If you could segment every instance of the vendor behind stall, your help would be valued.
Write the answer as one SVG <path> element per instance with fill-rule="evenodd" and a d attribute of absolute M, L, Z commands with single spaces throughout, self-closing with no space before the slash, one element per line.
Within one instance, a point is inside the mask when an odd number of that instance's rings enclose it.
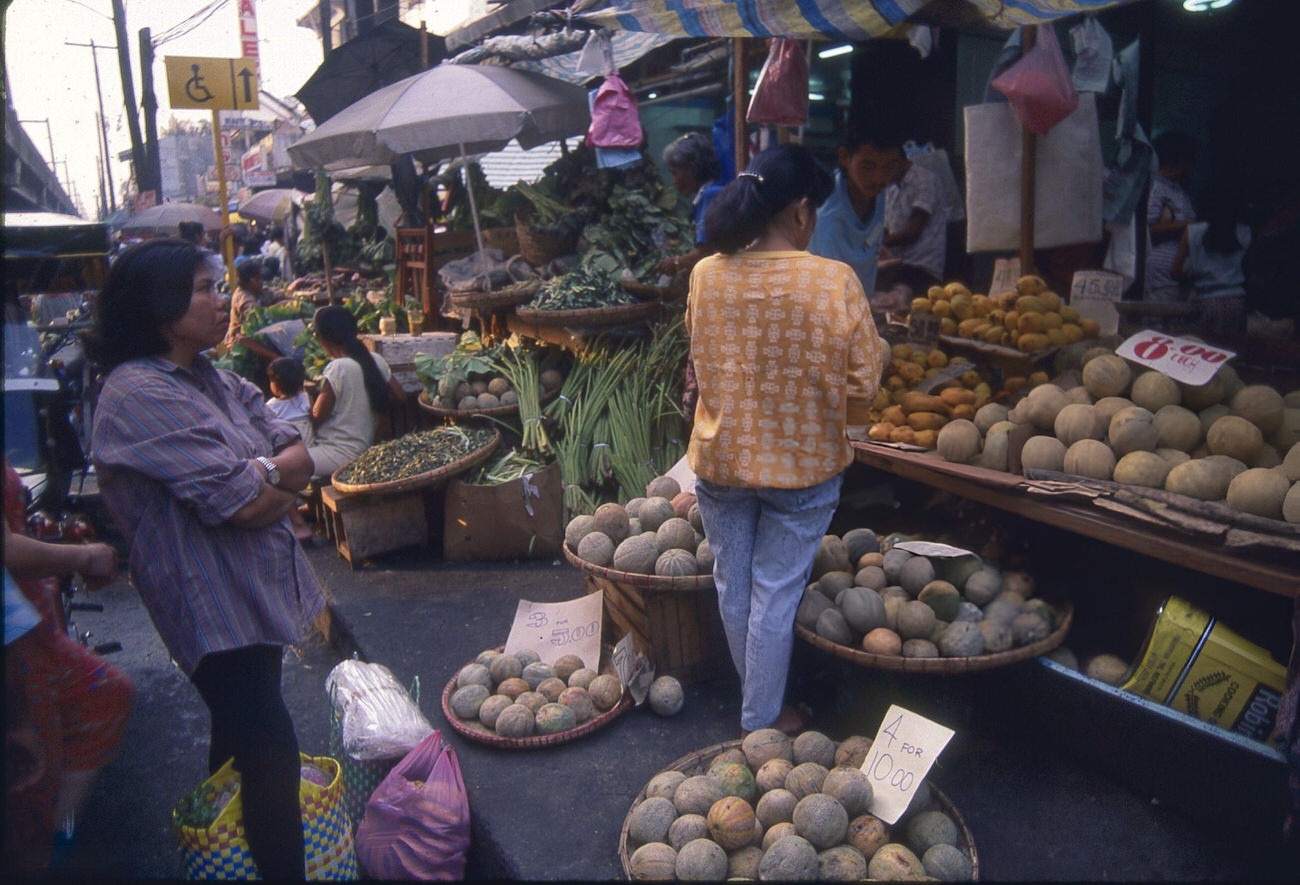
<path fill-rule="evenodd" d="M 900 283 L 907 286 L 913 295 L 924 295 L 928 287 L 942 282 L 947 241 L 948 206 L 944 202 L 938 177 L 928 169 L 905 160 L 907 170 L 899 180 L 889 185 L 885 193 L 885 233 L 882 239 L 882 259 L 878 271 L 878 286 L 882 289 L 889 289 Z"/>
<path fill-rule="evenodd" d="M 699 133 L 688 133 L 671 142 L 664 150 L 662 159 L 672 178 L 673 183 L 679 193 L 693 200 L 692 219 L 695 226 L 695 248 L 685 254 L 661 260 L 656 269 L 661 273 L 672 274 L 690 271 L 700 259 L 712 253 L 705 245 L 704 214 L 709 203 L 723 187 L 717 180 L 721 176 L 722 166 L 709 137 Z"/>
<path fill-rule="evenodd" d="M 882 195 L 888 186 L 902 177 L 907 170 L 907 162 L 903 152 L 904 132 L 889 113 L 863 112 L 851 118 L 838 154 L 839 166 L 835 174 L 834 190 L 818 209 L 817 221 L 808 250 L 815 255 L 844 262 L 852 267 L 868 297 L 876 290 L 877 266 L 884 232 L 885 201 Z"/>
<path fill-rule="evenodd" d="M 1155 138 L 1154 143 L 1158 166 L 1150 187 L 1147 210 L 1148 231 L 1151 243 L 1145 266 L 1145 293 L 1148 300 L 1164 302 L 1181 302 L 1187 299 L 1172 268 L 1183 232 L 1197 217 L 1190 197 L 1185 189 L 1194 167 L 1197 145 L 1192 137 L 1180 131 L 1168 131 Z"/>

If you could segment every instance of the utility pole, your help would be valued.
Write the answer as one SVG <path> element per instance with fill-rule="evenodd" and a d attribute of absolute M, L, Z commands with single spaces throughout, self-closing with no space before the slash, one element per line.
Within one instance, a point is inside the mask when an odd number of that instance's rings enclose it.
<path fill-rule="evenodd" d="M 114 48 L 97 46 L 92 39 L 89 43 L 78 43 L 65 41 L 65 45 L 92 49 L 98 107 L 98 117 L 100 125 L 102 168 L 102 173 L 107 185 L 107 198 L 111 213 L 117 211 L 115 189 L 111 169 L 111 155 L 108 144 L 107 130 L 108 125 L 103 106 L 102 87 L 98 62 L 97 49 L 102 48 Z"/>
<path fill-rule="evenodd" d="M 100 219 L 106 219 L 110 213 L 109 204 L 109 195 L 106 189 L 104 171 L 104 162 L 97 165 L 98 189 L 100 200 Z M 97 113 L 96 118 L 97 124 L 100 128 L 101 136 L 103 133 L 102 116 Z M 101 143 L 101 160 L 105 160 L 103 153 Z"/>
<path fill-rule="evenodd" d="M 147 172 L 147 177 L 159 203 L 163 202 L 160 149 L 157 132 L 156 119 L 158 107 L 154 89 L 153 70 L 154 54 L 150 28 L 142 28 L 139 32 L 140 59 L 142 82 L 142 105 L 144 113 L 144 129 L 145 149 L 144 166 Z"/>
<path fill-rule="evenodd" d="M 332 48 L 332 32 L 331 28 L 332 16 L 332 0 L 319 0 L 318 13 L 320 20 L 320 30 L 324 56 L 328 56 Z"/>
<path fill-rule="evenodd" d="M 148 190 L 148 173 L 141 161 L 145 156 L 136 104 L 134 86 L 130 62 L 125 10 L 123 0 L 112 0 L 113 17 L 116 36 L 116 43 L 126 116 L 132 148 L 133 165 L 135 168 L 138 193 Z"/>

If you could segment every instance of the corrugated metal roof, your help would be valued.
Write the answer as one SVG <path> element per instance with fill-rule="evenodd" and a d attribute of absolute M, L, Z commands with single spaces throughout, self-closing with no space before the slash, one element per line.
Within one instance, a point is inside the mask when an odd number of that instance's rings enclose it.
<path fill-rule="evenodd" d="M 532 183 L 539 179 L 547 166 L 561 155 L 560 143 L 556 141 L 528 150 L 521 149 L 517 141 L 512 140 L 505 148 L 482 156 L 479 161 L 489 185 L 499 189 L 503 189 L 521 180 L 527 183 Z"/>

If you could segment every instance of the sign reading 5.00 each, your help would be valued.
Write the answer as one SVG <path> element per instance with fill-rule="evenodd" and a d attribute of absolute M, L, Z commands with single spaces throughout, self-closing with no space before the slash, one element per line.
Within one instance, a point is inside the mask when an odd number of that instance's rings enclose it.
<path fill-rule="evenodd" d="M 955 732 L 897 705 L 890 705 L 866 759 L 861 768 L 871 782 L 873 798 L 870 808 L 871 814 L 893 825 L 906 810 L 922 781 Z"/>
<path fill-rule="evenodd" d="M 1235 352 L 1216 347 L 1200 341 L 1172 336 L 1165 333 L 1151 330 L 1144 330 L 1124 341 L 1116 350 L 1117 355 L 1156 370 L 1180 382 L 1195 386 L 1207 384 L 1222 365 L 1235 356 Z"/>
<path fill-rule="evenodd" d="M 260 88 L 258 62 L 256 58 L 210 58 L 169 56 L 164 59 L 167 77 L 169 104 L 172 109 L 229 110 L 258 109 L 258 93 Z"/>
<path fill-rule="evenodd" d="M 537 603 L 522 599 L 518 602 L 514 620 L 505 645 L 505 653 L 512 654 L 525 649 L 535 651 L 543 663 L 552 663 L 560 657 L 571 654 L 580 657 L 586 666 L 594 670 L 599 667 L 603 605 L 603 594 L 596 592 L 576 599 L 558 603 Z"/>

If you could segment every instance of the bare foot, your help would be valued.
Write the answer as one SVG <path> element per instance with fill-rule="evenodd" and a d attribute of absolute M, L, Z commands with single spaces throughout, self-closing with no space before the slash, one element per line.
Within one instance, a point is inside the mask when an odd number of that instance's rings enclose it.
<path fill-rule="evenodd" d="M 794 735 L 804 730 L 812 719 L 811 711 L 803 703 L 794 707 L 784 706 L 777 718 L 770 727 L 774 728 L 788 735 Z"/>

